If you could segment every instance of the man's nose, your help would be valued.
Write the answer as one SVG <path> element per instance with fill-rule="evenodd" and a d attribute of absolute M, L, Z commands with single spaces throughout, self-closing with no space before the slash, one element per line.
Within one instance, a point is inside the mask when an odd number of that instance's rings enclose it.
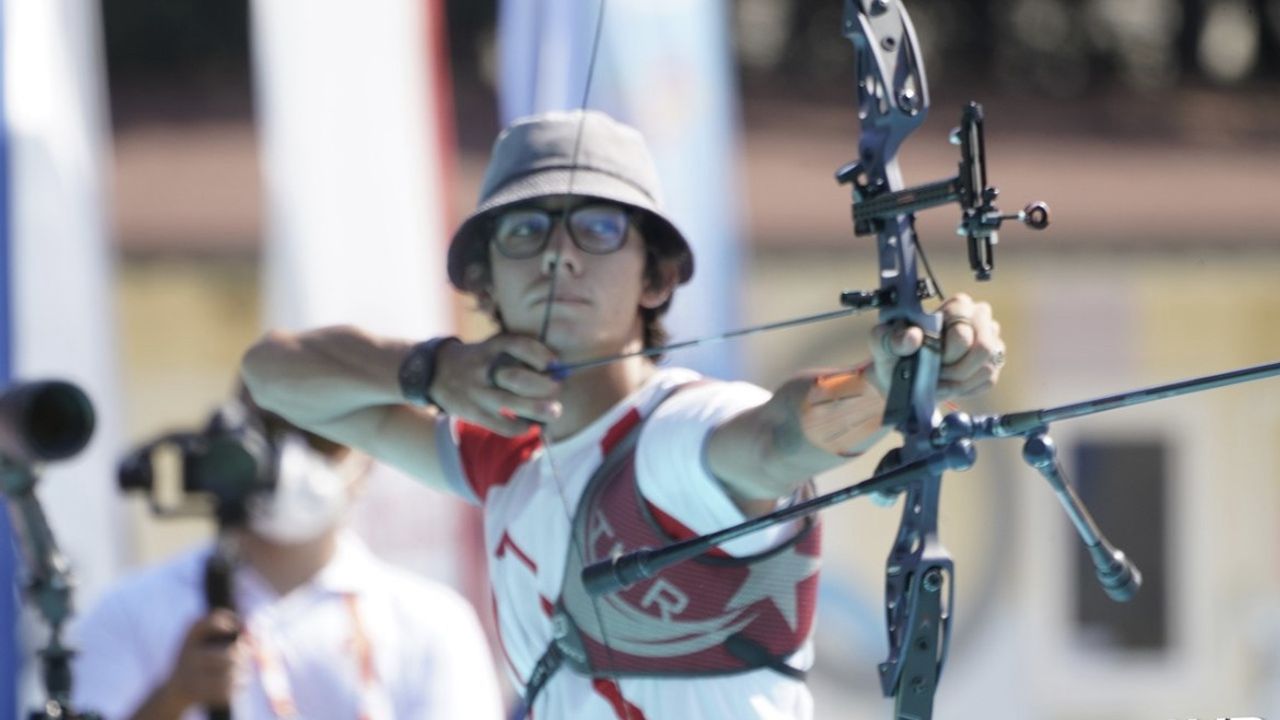
<path fill-rule="evenodd" d="M 543 254 L 543 272 L 550 275 L 557 264 L 574 274 L 582 268 L 581 255 L 567 228 L 567 219 L 561 218 L 552 226 L 546 248 Z"/>

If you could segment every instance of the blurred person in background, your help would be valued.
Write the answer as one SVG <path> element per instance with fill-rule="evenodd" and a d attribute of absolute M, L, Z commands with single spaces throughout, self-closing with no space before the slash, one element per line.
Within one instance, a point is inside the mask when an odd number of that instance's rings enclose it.
<path fill-rule="evenodd" d="M 494 607 L 508 669 L 536 718 L 811 718 L 812 700 L 802 678 L 814 660 L 811 638 L 819 554 L 816 521 L 796 521 L 726 543 L 713 553 L 721 559 L 676 566 L 633 591 L 586 599 L 576 574 L 587 554 L 608 558 L 611 548 L 653 546 L 727 527 L 808 495 L 812 477 L 860 454 L 890 431 L 881 423 L 891 368 L 925 341 L 920 328 L 876 326 L 868 339 L 870 360 L 851 368 L 800 372 L 772 393 L 748 383 L 717 381 L 637 355 L 573 372 L 560 380 L 548 368 L 659 347 L 666 339 L 661 320 L 677 287 L 693 275 L 690 245 L 662 211 L 653 163 L 640 133 L 594 110 L 542 114 L 516 121 L 497 138 L 477 206 L 451 239 L 448 278 L 495 320 L 500 330 L 482 341 L 388 339 L 346 325 L 298 333 L 272 331 L 247 352 L 241 370 L 256 402 L 321 435 L 350 444 L 482 506 Z M 945 302 L 940 398 L 968 395 L 992 386 L 1000 373 L 1004 347 L 989 305 L 958 295 Z"/>
<path fill-rule="evenodd" d="M 300 429 L 271 414 L 250 407 L 275 453 L 275 490 L 249 497 L 247 527 L 232 531 L 241 561 L 233 575 L 235 611 L 206 609 L 205 564 L 214 548 L 208 544 L 123 580 L 74 626 L 76 707 L 101 713 L 106 720 L 204 718 L 207 707 L 227 707 L 236 719 L 297 718 L 357 718 L 373 720 L 400 718 L 501 718 L 501 698 L 485 637 L 472 606 L 450 588 L 404 572 L 376 558 L 343 522 L 371 464 L 369 457 Z"/>

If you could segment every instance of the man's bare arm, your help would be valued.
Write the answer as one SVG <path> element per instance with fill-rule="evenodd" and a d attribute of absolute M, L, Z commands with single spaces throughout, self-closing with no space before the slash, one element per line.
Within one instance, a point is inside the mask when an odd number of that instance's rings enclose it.
<path fill-rule="evenodd" d="M 766 404 L 732 418 L 712 432 L 706 455 L 712 472 L 724 483 L 739 506 L 750 516 L 773 510 L 777 499 L 789 495 L 815 475 L 835 467 L 866 451 L 890 430 L 881 425 L 891 374 L 898 360 L 916 353 L 925 341 L 920 327 L 880 325 L 873 328 L 869 340 L 872 360 L 858 370 L 803 373 L 784 384 Z M 938 400 L 984 392 L 997 382 L 1004 359 L 1004 344 L 989 305 L 958 293 L 939 308 L 944 317 Z"/>
<path fill-rule="evenodd" d="M 882 397 L 860 370 L 833 372 L 816 372 L 793 378 L 778 389 L 767 403 L 737 415 L 716 429 L 708 440 L 707 459 L 711 472 L 724 483 L 742 511 L 753 517 L 775 509 L 777 498 L 788 496 L 815 475 L 833 468 L 866 451 L 889 431 L 881 423 L 885 405 Z"/>
<path fill-rule="evenodd" d="M 257 404 L 312 432 L 360 449 L 432 485 L 444 482 L 434 440 L 436 409 L 405 405 L 399 386 L 398 370 L 413 344 L 407 341 L 379 338 L 352 326 L 336 326 L 299 333 L 270 331 L 246 353 L 241 368 L 244 381 Z"/>
<path fill-rule="evenodd" d="M 352 326 L 337 326 L 300 333 L 271 331 L 247 351 L 242 364 L 242 376 L 256 402 L 301 427 L 341 443 L 355 447 L 438 488 L 445 481 L 434 434 L 439 410 L 406 405 L 399 383 L 399 368 L 415 345 L 408 341 L 379 338 Z M 528 429 L 531 420 L 547 422 L 559 415 L 559 404 L 554 399 L 560 385 L 542 373 L 554 356 L 547 347 L 533 338 L 500 334 L 479 343 L 446 342 L 437 346 L 436 368 L 429 394 L 447 414 L 513 437 Z M 491 374 L 489 369 L 504 354 L 520 361 Z"/>

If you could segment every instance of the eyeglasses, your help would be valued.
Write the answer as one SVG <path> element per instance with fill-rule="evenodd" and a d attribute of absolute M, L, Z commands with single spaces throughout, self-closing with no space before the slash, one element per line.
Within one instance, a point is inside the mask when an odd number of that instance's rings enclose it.
<path fill-rule="evenodd" d="M 631 210 L 619 205 L 598 203 L 577 206 L 569 209 L 554 210 L 526 207 L 508 211 L 498 216 L 492 238 L 495 248 L 506 257 L 513 259 L 528 259 L 542 253 L 547 247 L 552 231 L 567 213 L 567 231 L 575 246 L 586 253 L 601 255 L 617 251 L 624 245 L 631 219 Z"/>

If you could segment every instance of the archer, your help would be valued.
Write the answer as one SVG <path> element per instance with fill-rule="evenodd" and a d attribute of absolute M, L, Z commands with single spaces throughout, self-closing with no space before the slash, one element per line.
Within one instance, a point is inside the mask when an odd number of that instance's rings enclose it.
<path fill-rule="evenodd" d="M 658 365 L 654 356 L 665 340 L 662 319 L 678 286 L 693 277 L 690 245 L 664 213 L 653 164 L 640 133 L 596 111 L 545 114 L 516 121 L 498 137 L 476 209 L 458 228 L 449 250 L 448 277 L 498 323 L 499 332 L 477 343 L 442 337 L 422 342 L 375 337 L 354 327 L 269 333 L 244 356 L 243 377 L 258 404 L 315 433 L 364 450 L 435 486 L 482 505 L 495 612 L 509 672 L 538 718 L 680 718 L 811 717 L 813 704 L 802 675 L 810 668 L 820 534 L 816 520 L 798 521 L 729 542 L 713 553 L 719 559 L 684 564 L 623 592 L 587 604 L 559 602 L 582 565 L 634 547 L 707 533 L 808 496 L 812 477 L 862 453 L 892 429 L 882 423 L 891 373 L 899 358 L 913 355 L 927 339 L 919 327 L 878 325 L 867 338 L 869 360 L 848 369 L 802 371 L 771 393 L 749 383 L 714 381 L 687 369 Z M 998 380 L 1005 348 L 989 305 L 958 294 L 942 305 L 941 360 L 938 400 L 982 392 Z M 554 370 L 617 355 L 567 374 Z"/>

